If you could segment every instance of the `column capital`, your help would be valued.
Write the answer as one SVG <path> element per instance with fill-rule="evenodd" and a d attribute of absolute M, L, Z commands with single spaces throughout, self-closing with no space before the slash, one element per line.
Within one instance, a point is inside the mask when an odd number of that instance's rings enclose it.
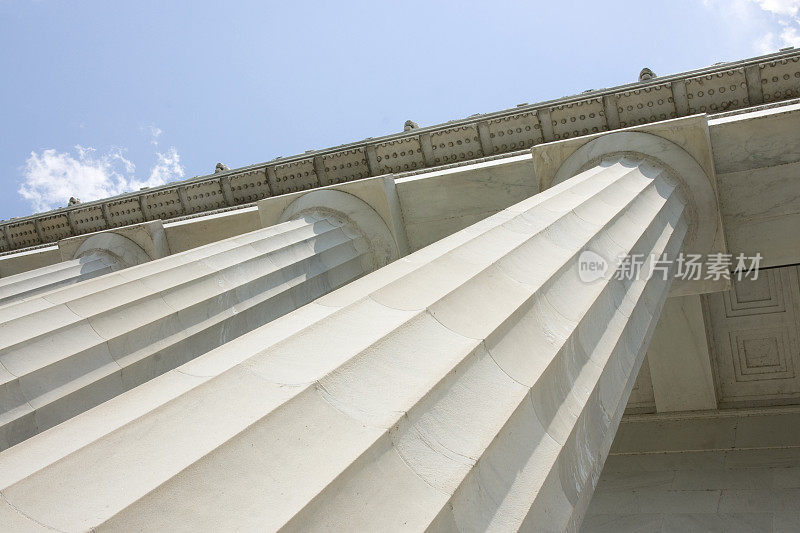
<path fill-rule="evenodd" d="M 99 255 L 106 256 L 115 262 L 119 268 L 125 268 L 145 263 L 151 260 L 149 256 L 143 249 L 130 239 L 121 235 L 110 232 L 96 234 L 83 241 L 74 254 L 73 259 L 81 259 L 93 255 Z"/>
<path fill-rule="evenodd" d="M 314 217 L 325 218 L 342 226 L 344 230 L 355 233 L 363 237 L 369 248 L 369 252 L 365 257 L 373 264 L 367 265 L 369 270 L 377 269 L 399 258 L 399 250 L 391 231 L 377 212 L 365 202 L 354 195 L 335 190 L 314 190 L 294 200 L 283 212 L 280 217 L 280 222 L 285 222 L 310 216 Z"/>
<path fill-rule="evenodd" d="M 531 149 L 539 190 L 545 190 L 609 158 L 617 159 L 621 156 L 634 160 L 645 161 L 662 168 L 680 184 L 681 193 L 688 202 L 687 216 L 690 226 L 683 249 L 683 253 L 706 255 L 727 252 L 718 200 L 716 180 L 705 114 L 662 123 L 540 145 Z M 696 294 L 729 290 L 730 280 L 702 280 L 678 280 L 673 286 L 671 295 Z"/>
<path fill-rule="evenodd" d="M 376 269 L 407 254 L 409 250 L 401 208 L 392 176 L 381 176 L 357 181 L 338 184 L 310 191 L 303 191 L 262 200 L 258 204 L 260 222 L 262 227 L 267 227 L 299 217 L 301 213 L 316 211 L 352 225 L 370 243 L 375 260 L 370 270 Z"/>
<path fill-rule="evenodd" d="M 154 220 L 148 222 L 130 225 L 99 232 L 81 235 L 64 239 L 57 243 L 63 260 L 77 259 L 88 248 L 110 250 L 109 246 L 127 246 L 129 258 L 136 256 L 141 258 L 136 262 L 125 265 L 130 266 L 171 255 L 165 232 L 161 220 Z M 127 241 L 127 245 L 119 244 Z"/>

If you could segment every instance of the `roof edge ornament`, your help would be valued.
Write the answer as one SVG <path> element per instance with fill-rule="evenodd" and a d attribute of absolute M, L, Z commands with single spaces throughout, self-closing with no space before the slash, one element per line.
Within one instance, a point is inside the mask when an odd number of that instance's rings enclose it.
<path fill-rule="evenodd" d="M 646 81 L 654 78 L 658 76 L 649 68 L 645 67 L 640 71 L 638 79 L 641 83 L 641 81 Z"/>

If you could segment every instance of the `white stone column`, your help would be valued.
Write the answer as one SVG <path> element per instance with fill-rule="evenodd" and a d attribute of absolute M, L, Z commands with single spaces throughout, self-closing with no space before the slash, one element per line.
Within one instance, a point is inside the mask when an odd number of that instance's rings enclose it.
<path fill-rule="evenodd" d="M 117 262 L 108 256 L 100 254 L 90 254 L 81 258 L 62 262 L 6 277 L 0 279 L 0 306 L 60 287 L 107 273 L 119 268 Z"/>
<path fill-rule="evenodd" d="M 334 211 L 318 212 L 312 206 L 287 222 L 72 285 L 0 308 L 0 448 L 6 448 L 184 363 L 369 272 L 378 266 L 372 243 L 345 214 L 339 219 Z"/>
<path fill-rule="evenodd" d="M 52 290 L 102 275 L 107 273 L 147 262 L 151 259 L 143 249 L 126 237 L 112 233 L 102 233 L 90 236 L 76 252 L 74 258 L 52 265 L 39 268 L 0 279 L 0 307 L 21 300 Z"/>
<path fill-rule="evenodd" d="M 630 280 L 601 278 L 586 284 L 578 276 L 578 257 L 587 249 L 611 259 L 622 254 L 676 254 L 683 245 L 692 216 L 677 181 L 656 164 L 616 157 L 369 275 L 104 404 L 0 454 L 0 521 L 20 527 L 46 526 L 60 530 L 111 529 L 196 530 L 200 529 L 385 531 L 576 530 L 589 500 L 671 282 L 658 276 Z"/>

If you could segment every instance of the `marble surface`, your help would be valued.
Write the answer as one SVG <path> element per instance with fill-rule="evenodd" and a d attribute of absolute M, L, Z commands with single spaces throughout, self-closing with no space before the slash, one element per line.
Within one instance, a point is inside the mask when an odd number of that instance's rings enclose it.
<path fill-rule="evenodd" d="M 0 448 L 9 447 L 186 362 L 365 274 L 376 266 L 363 235 L 326 216 L 305 215 L 300 218 L 139 265 L 43 293 L 0 308 Z"/>
<path fill-rule="evenodd" d="M 800 241 L 795 237 L 800 231 L 800 135 L 800 103 L 709 121 L 715 164 L 717 170 L 721 209 L 730 252 L 749 254 L 762 253 L 764 267 L 800 263 Z"/>
<path fill-rule="evenodd" d="M 797 421 L 740 408 L 798 402 L 798 294 L 800 105 L 793 104 L 669 120 L 690 114 L 719 111 L 719 102 L 697 90 L 725 83 L 718 74 L 656 81 L 643 87 L 550 105 L 349 148 L 181 184 L 4 224 L 0 248 L 95 231 L 104 223 L 143 217 L 168 219 L 184 208 L 186 217 L 166 223 L 156 239 L 143 228 L 161 228 L 158 220 L 123 228 L 149 258 L 171 256 L 115 273 L 94 256 L 72 259 L 90 235 L 0 258 L 0 291 L 14 284 L 26 300 L 0 307 L 0 431 L 13 447 L 0 455 L 1 523 L 20 530 L 39 527 L 21 513 L 63 528 L 195 527 L 217 522 L 222 508 L 231 527 L 269 524 L 303 528 L 349 527 L 355 515 L 365 529 L 388 525 L 471 529 L 549 523 L 576 527 L 625 402 L 643 416 L 634 432 L 626 419 L 617 435 L 610 462 L 633 455 L 638 474 L 607 480 L 618 496 L 601 496 L 590 511 L 606 529 L 796 529 L 799 523 L 777 506 L 779 483 L 794 483 L 779 453 L 800 443 Z M 561 255 L 592 238 L 593 225 L 617 208 L 631 214 L 593 237 L 612 249 L 648 220 L 654 197 L 624 208 L 618 201 L 637 186 L 617 183 L 588 196 L 536 194 L 569 156 L 598 137 L 603 128 L 653 133 L 685 149 L 717 188 L 722 232 L 730 253 L 762 253 L 767 270 L 759 284 L 736 284 L 721 293 L 669 299 L 656 327 L 655 317 L 632 315 L 631 328 L 608 319 L 605 295 L 593 300 L 563 270 L 571 259 Z M 278 223 L 289 205 L 311 202 L 312 192 L 336 190 L 369 204 L 393 238 L 397 253 L 418 252 L 351 283 L 376 264 L 364 260 L 366 232 L 349 232 L 338 223 L 286 245 L 275 263 L 266 229 L 255 239 L 243 234 Z M 745 88 L 752 105 L 770 99 L 785 74 L 794 80 L 798 60 L 719 66 L 738 86 L 726 95 L 737 99 Z M 598 324 L 638 351 L 593 367 L 576 357 L 596 340 Z M 654 457 L 700 449 L 708 453 L 684 454 L 687 465 L 725 463 L 731 472 L 698 476 L 685 466 L 653 467 Z M 751 468 L 752 480 L 731 466 L 750 452 L 765 473 Z M 654 309 L 656 289 L 624 303 Z M 591 390 L 600 390 L 601 412 L 592 402 Z M 558 224 L 548 216 L 573 208 Z M 739 446 L 771 450 L 718 451 Z M 636 371 L 651 336 L 650 354 Z M 533 153 L 508 152 L 536 144 Z M 572 445 L 585 436 L 588 448 Z M 642 127 L 639 104 L 648 114 Z"/>
<path fill-rule="evenodd" d="M 576 529 L 584 514 L 670 285 L 660 278 L 581 281 L 576 270 L 581 249 L 602 253 L 676 251 L 686 235 L 685 204 L 671 178 L 651 164 L 623 160 L 594 168 L 378 270 L 71 419 L 0 453 L 0 520 L 30 519 L 20 526 L 76 530 L 93 528 L 197 530 L 202 528 L 316 530 L 439 529 L 443 530 Z"/>
<path fill-rule="evenodd" d="M 626 442 L 609 455 L 581 528 L 582 532 L 613 532 L 660 531 L 664 532 L 709 531 L 788 532 L 800 530 L 800 514 L 796 505 L 800 496 L 800 450 L 797 429 L 800 419 L 797 409 L 784 408 L 773 411 L 767 410 L 742 412 L 725 417 L 726 424 L 707 424 L 714 416 L 690 418 L 671 417 L 658 422 L 638 418 L 621 423 L 619 434 Z M 692 442 L 674 437 L 679 434 L 695 436 Z"/>
<path fill-rule="evenodd" d="M 0 278 L 0 307 L 29 297 L 111 272 L 118 269 L 122 266 L 110 256 L 103 254 L 90 254 L 81 258 L 62 262 L 7 277 Z"/>
<path fill-rule="evenodd" d="M 712 365 L 712 357 L 709 351 L 706 328 L 701 299 L 699 295 L 668 298 L 647 352 L 647 363 L 653 390 L 656 412 L 707 410 L 717 409 L 717 402 Z"/>
<path fill-rule="evenodd" d="M 456 167 L 397 179 L 396 184 L 411 251 L 417 250 L 537 193 L 537 187 L 531 158 L 528 154 L 503 159 Z"/>

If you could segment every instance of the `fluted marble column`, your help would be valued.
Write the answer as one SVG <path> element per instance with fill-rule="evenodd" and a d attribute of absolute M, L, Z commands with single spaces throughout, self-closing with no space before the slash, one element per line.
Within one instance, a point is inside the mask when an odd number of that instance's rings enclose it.
<path fill-rule="evenodd" d="M 331 214 L 309 211 L 290 221 L 76 284 L 0 308 L 0 449 L 12 445 L 188 361 L 369 272 L 376 267 L 369 241 L 352 224 Z"/>
<path fill-rule="evenodd" d="M 95 277 L 121 268 L 118 262 L 112 257 L 106 254 L 92 253 L 77 259 L 69 260 L 6 277 L 0 279 L 0 306 L 67 285 Z"/>
<path fill-rule="evenodd" d="M 107 273 L 147 262 L 151 259 L 144 250 L 131 240 L 121 235 L 113 233 L 99 233 L 91 236 L 79 246 L 73 258 L 56 264 L 35 269 L 0 279 L 0 307 L 18 301 L 52 290 L 99 276 Z"/>
<path fill-rule="evenodd" d="M 627 253 L 648 254 L 677 253 L 687 235 L 687 199 L 664 170 L 649 163 L 619 158 L 601 163 L 548 190 L 389 265 L 104 404 L 0 454 L 0 521 L 22 528 L 195 531 L 199 529 L 411 531 L 552 530 L 576 529 L 587 505 L 671 282 L 661 278 L 580 280 L 576 263 L 586 249 L 609 258 Z"/>

